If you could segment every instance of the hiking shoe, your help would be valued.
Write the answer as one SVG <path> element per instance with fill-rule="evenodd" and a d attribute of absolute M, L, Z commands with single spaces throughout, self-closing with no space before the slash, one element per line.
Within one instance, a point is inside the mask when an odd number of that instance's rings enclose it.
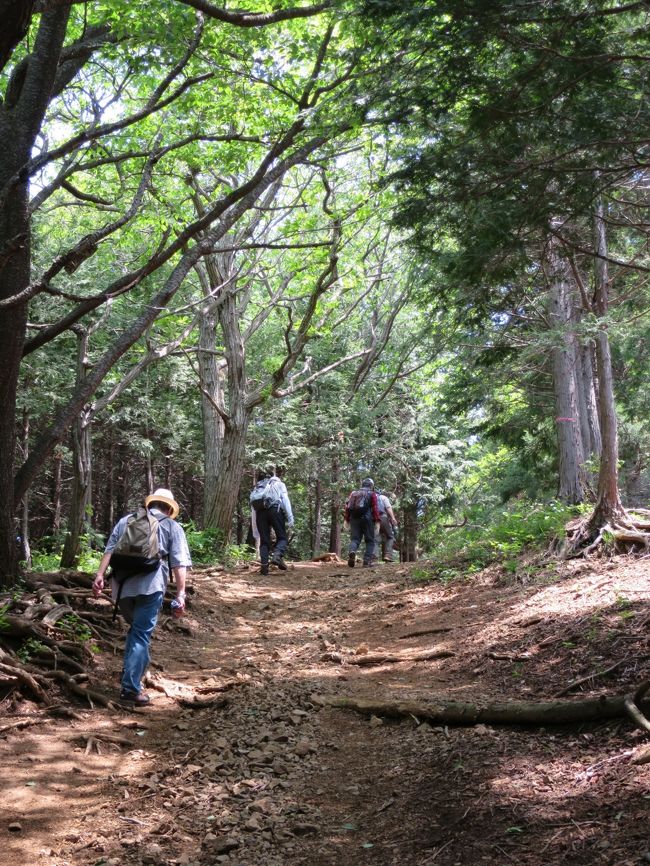
<path fill-rule="evenodd" d="M 148 695 L 142 692 L 138 693 L 122 690 L 120 694 L 120 702 L 131 704 L 142 707 L 149 705 L 151 700 Z"/>
<path fill-rule="evenodd" d="M 356 558 L 356 554 L 354 553 L 350 553 L 348 559 L 348 567 L 352 568 L 355 566 Z"/>
<path fill-rule="evenodd" d="M 281 557 L 273 557 L 272 560 L 272 564 L 276 565 L 280 570 L 287 570 L 287 566 L 286 564 Z"/>
<path fill-rule="evenodd" d="M 268 575 L 269 573 L 269 565 L 266 563 L 261 565 L 260 574 L 263 575 Z"/>

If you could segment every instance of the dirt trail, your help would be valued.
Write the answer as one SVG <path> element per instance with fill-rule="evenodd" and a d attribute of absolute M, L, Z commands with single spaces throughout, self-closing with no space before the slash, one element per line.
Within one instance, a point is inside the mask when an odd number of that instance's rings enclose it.
<path fill-rule="evenodd" d="M 40 722 L 0 738 L 0 778 L 4 792 L 0 821 L 0 865 L 117 866 L 124 864 L 258 866 L 357 866 L 455 866 L 459 864 L 641 864 L 650 862 L 650 766 L 631 764 L 632 752 L 648 739 L 627 721 L 569 729 L 435 728 L 414 718 L 396 722 L 320 707 L 315 696 L 329 694 L 431 701 L 437 697 L 467 700 L 546 699 L 584 676 L 597 675 L 571 692 L 575 696 L 621 693 L 648 676 L 650 594 L 645 563 L 620 559 L 595 568 L 572 562 L 539 574 L 529 586 L 493 571 L 445 586 L 418 581 L 427 565 L 350 568 L 303 562 L 264 578 L 253 570 L 232 574 L 195 572 L 192 610 L 180 625 L 164 618 L 154 638 L 149 709 L 119 713 L 76 707 L 77 720 L 51 719 L 29 704 L 1 705 L 0 726 L 22 720 Z M 366 666 L 352 663 L 379 651 L 402 656 L 437 649 L 455 653 L 444 658 Z M 105 654 L 99 658 L 93 682 L 117 682 L 121 658 Z"/>

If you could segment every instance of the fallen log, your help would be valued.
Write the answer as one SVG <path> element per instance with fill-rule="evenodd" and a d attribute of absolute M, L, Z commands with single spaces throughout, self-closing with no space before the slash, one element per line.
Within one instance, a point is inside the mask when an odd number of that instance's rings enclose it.
<path fill-rule="evenodd" d="M 366 715 L 395 718 L 413 717 L 439 725 L 471 726 L 477 724 L 538 726 L 572 724 L 624 717 L 628 712 L 625 703 L 625 696 L 604 697 L 575 701 L 519 702 L 521 701 L 478 703 L 439 700 L 428 703 L 374 700 L 331 695 L 313 695 L 311 700 L 318 705 L 353 710 Z"/>
<path fill-rule="evenodd" d="M 388 663 L 416 662 L 456 656 L 454 652 L 450 650 L 436 648 L 417 652 L 383 653 L 367 653 L 345 658 L 346 663 L 361 666 L 375 666 Z"/>

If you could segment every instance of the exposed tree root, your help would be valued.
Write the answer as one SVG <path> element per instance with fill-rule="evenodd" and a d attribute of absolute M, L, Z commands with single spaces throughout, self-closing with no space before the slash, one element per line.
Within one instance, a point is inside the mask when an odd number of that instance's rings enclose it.
<path fill-rule="evenodd" d="M 621 510 L 601 524 L 594 520 L 593 513 L 590 517 L 571 521 L 566 528 L 566 538 L 561 552 L 564 558 L 587 557 L 602 547 L 605 543 L 615 552 L 619 553 L 631 550 L 646 551 L 650 550 L 650 520 L 642 511 L 627 512 Z"/>
<path fill-rule="evenodd" d="M 636 692 L 625 696 L 625 708 L 628 714 L 639 727 L 650 733 L 650 723 L 641 710 L 640 706 L 646 693 L 650 688 L 650 680 L 643 682 L 637 689 Z"/>
<path fill-rule="evenodd" d="M 624 717 L 627 713 L 625 696 L 574 701 L 522 702 L 497 702 L 481 704 L 451 701 L 439 701 L 428 703 L 381 701 L 328 695 L 312 695 L 314 703 L 324 706 L 351 709 L 363 714 L 396 718 L 415 718 L 441 725 L 473 725 L 477 724 L 537 726 L 572 724 Z"/>

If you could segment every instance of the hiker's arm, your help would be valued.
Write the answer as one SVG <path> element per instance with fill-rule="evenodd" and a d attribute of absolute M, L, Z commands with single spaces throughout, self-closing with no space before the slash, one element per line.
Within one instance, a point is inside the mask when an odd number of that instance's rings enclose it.
<path fill-rule="evenodd" d="M 111 556 L 111 552 L 109 551 L 104 553 L 100 562 L 92 587 L 93 594 L 96 598 L 100 595 L 104 587 L 104 576 L 110 562 Z"/>
<path fill-rule="evenodd" d="M 186 588 L 186 582 L 187 570 L 186 566 L 177 566 L 172 569 L 176 588 L 176 597 L 178 601 L 182 603 L 183 610 L 185 606 Z"/>

